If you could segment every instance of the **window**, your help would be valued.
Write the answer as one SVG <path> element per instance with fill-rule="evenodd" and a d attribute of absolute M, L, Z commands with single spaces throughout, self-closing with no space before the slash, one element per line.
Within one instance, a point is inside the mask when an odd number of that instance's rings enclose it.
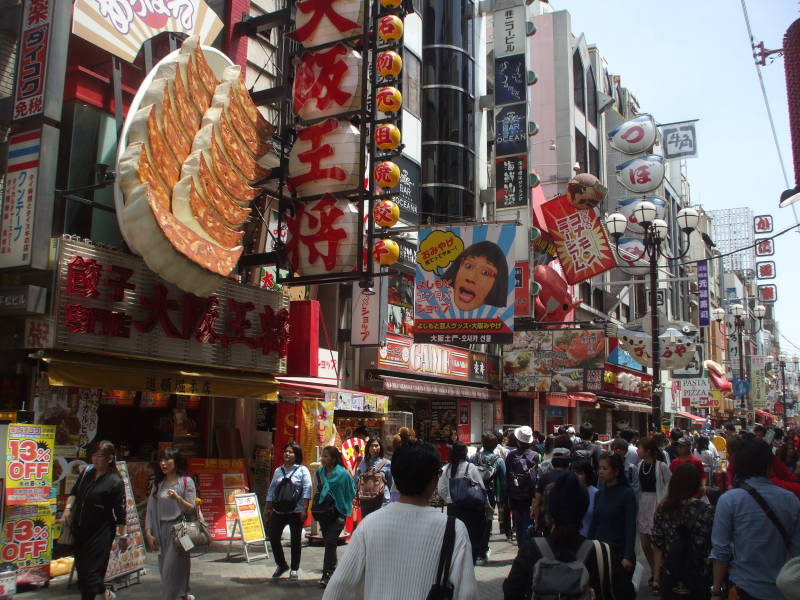
<path fill-rule="evenodd" d="M 595 79 L 592 69 L 590 68 L 587 73 L 586 82 L 586 115 L 589 121 L 593 126 L 597 127 L 597 91 Z"/>
<path fill-rule="evenodd" d="M 421 61 L 416 55 L 406 49 L 403 53 L 403 79 L 402 83 L 403 107 L 410 113 L 419 118 L 421 117 Z"/>
<path fill-rule="evenodd" d="M 424 118 L 425 124 L 422 134 L 423 142 L 441 140 L 458 143 L 470 149 L 474 148 L 474 101 L 463 92 L 446 88 L 428 88 L 423 91 L 425 113 Z"/>
<path fill-rule="evenodd" d="M 453 49 L 437 48 L 428 48 L 423 51 L 424 62 L 423 85 L 438 84 L 451 85 L 465 90 L 468 94 L 473 95 L 474 85 L 474 64 L 472 59 L 462 52 Z"/>
<path fill-rule="evenodd" d="M 575 129 L 575 159 L 577 163 L 579 163 L 582 171 L 588 171 L 587 156 L 587 146 L 586 137 L 577 129 Z"/>
<path fill-rule="evenodd" d="M 599 153 L 598 149 L 591 144 L 589 144 L 589 157 L 588 172 L 600 178 L 600 174 Z"/>
<path fill-rule="evenodd" d="M 580 284 L 580 294 L 581 300 L 585 305 L 591 306 L 591 302 L 592 298 L 591 284 L 587 282 Z"/>
<path fill-rule="evenodd" d="M 473 2 L 467 2 L 448 0 L 427 0 L 423 15 L 423 39 L 425 45 L 434 44 L 446 44 L 455 46 L 463 49 L 471 55 L 474 51 L 473 44 L 474 20 L 473 21 L 474 6 Z"/>
<path fill-rule="evenodd" d="M 579 50 L 576 50 L 573 55 L 573 76 L 574 80 L 573 85 L 573 89 L 576 107 L 585 112 L 586 108 L 585 95 L 584 70 L 582 61 Z"/>
<path fill-rule="evenodd" d="M 593 298 L 592 301 L 592 307 L 600 312 L 604 312 L 604 298 L 603 291 L 597 287 L 592 293 Z"/>
<path fill-rule="evenodd" d="M 422 180 L 426 183 L 446 183 L 461 186 L 473 192 L 475 184 L 474 176 L 475 172 L 475 158 L 473 154 L 464 148 L 447 144 L 431 144 L 423 146 L 422 152 Z"/>

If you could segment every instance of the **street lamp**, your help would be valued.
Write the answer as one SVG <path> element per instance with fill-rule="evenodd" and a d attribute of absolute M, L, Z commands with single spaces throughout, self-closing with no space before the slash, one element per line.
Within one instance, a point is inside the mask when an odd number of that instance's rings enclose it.
<path fill-rule="evenodd" d="M 781 399 L 782 407 L 782 413 L 785 417 L 786 411 L 786 381 L 785 370 L 787 357 L 784 353 L 779 356 L 779 363 L 781 371 L 782 391 Z"/>
<path fill-rule="evenodd" d="M 649 260 L 649 280 L 650 284 L 649 305 L 651 316 L 651 346 L 653 379 L 651 400 L 654 429 L 659 430 L 661 426 L 661 386 L 658 303 L 658 261 L 660 256 L 669 261 L 681 259 L 688 253 L 690 245 L 690 235 L 699 224 L 699 213 L 693 208 L 682 208 L 677 215 L 678 226 L 686 237 L 685 248 L 676 256 L 670 256 L 663 250 L 662 245 L 668 235 L 669 227 L 668 222 L 657 218 L 657 207 L 651 202 L 645 200 L 640 202 L 634 207 L 632 215 L 635 223 L 644 229 L 643 242 L 646 256 Z M 621 213 L 613 213 L 607 217 L 605 221 L 607 228 L 615 243 L 617 254 L 619 256 L 618 244 L 628 225 L 628 218 Z"/>
<path fill-rule="evenodd" d="M 739 357 L 739 369 L 740 377 L 742 382 L 746 381 L 745 372 L 743 342 L 744 334 L 746 331 L 746 316 L 747 310 L 744 305 L 737 303 L 729 307 L 731 315 L 734 317 L 734 333 L 725 335 L 730 339 L 737 341 L 737 345 Z M 751 335 L 757 333 L 761 328 L 762 320 L 766 313 L 766 308 L 762 305 L 756 305 L 753 309 L 753 315 L 758 321 L 758 327 L 749 332 Z M 715 321 L 720 323 L 725 319 L 726 311 L 720 307 L 712 311 L 712 316 Z M 748 394 L 743 394 L 743 398 L 745 402 L 745 410 L 751 411 L 747 406 Z"/>

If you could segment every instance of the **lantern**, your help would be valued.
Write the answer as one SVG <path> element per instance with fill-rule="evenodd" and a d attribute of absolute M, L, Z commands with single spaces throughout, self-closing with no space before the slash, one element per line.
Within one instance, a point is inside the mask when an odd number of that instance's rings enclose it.
<path fill-rule="evenodd" d="M 373 260 L 383 266 L 388 266 L 397 262 L 400 251 L 398 243 L 390 239 L 384 239 L 382 240 L 378 240 L 374 245 L 372 251 Z"/>
<path fill-rule="evenodd" d="M 359 130 L 349 122 L 331 118 L 311 126 L 299 130 L 297 139 L 292 148 L 289 160 L 289 170 L 288 185 L 301 197 L 313 196 L 325 193 L 333 193 L 359 188 Z"/>
<path fill-rule="evenodd" d="M 394 202 L 390 200 L 384 200 L 376 203 L 373 209 L 373 217 L 376 224 L 380 227 L 386 228 L 394 226 L 398 222 L 400 214 L 399 206 Z"/>
<path fill-rule="evenodd" d="M 665 176 L 665 163 L 663 157 L 656 155 L 648 155 L 629 160 L 615 167 L 617 180 L 624 187 L 630 191 L 636 193 L 645 193 L 656 189 L 662 182 Z"/>
<path fill-rule="evenodd" d="M 400 178 L 400 170 L 397 164 L 390 161 L 384 161 L 376 165 L 374 169 L 374 176 L 376 185 L 383 188 L 390 188 L 398 185 Z"/>
<path fill-rule="evenodd" d="M 376 128 L 374 137 L 376 145 L 380 150 L 393 150 L 397 149 L 401 141 L 401 132 L 395 125 L 386 123 L 381 125 Z"/>
<path fill-rule="evenodd" d="M 378 72 L 381 77 L 396 77 L 402 71 L 402 58 L 396 51 L 383 51 L 377 56 L 376 67 Z"/>
<path fill-rule="evenodd" d="M 655 143 L 657 136 L 657 128 L 654 120 L 652 116 L 648 114 L 644 114 L 622 124 L 608 133 L 609 142 L 612 147 L 620 152 L 631 155 L 635 155 L 650 151 Z"/>
<path fill-rule="evenodd" d="M 404 28 L 402 19 L 395 15 L 388 15 L 380 18 L 378 25 L 378 32 L 379 36 L 382 41 L 399 40 L 402 38 Z"/>
<path fill-rule="evenodd" d="M 326 0 L 322 2 L 315 0 L 296 3 L 297 9 L 295 16 L 295 30 L 289 36 L 307 48 L 311 48 L 344 39 L 359 34 L 362 30 L 362 25 L 364 21 L 364 0 Z"/>
<path fill-rule="evenodd" d="M 380 0 L 380 5 L 384 8 L 397 8 L 401 6 L 402 2 L 402 0 Z"/>
<path fill-rule="evenodd" d="M 315 52 L 306 52 L 302 54 L 295 70 L 295 77 L 293 86 L 292 109 L 302 119 L 308 121 L 356 110 L 361 109 L 361 79 L 362 55 L 344 44 L 338 44 L 333 47 Z"/>
<path fill-rule="evenodd" d="M 399 111 L 402 105 L 402 94 L 398 89 L 392 86 L 385 86 L 378 89 L 376 96 L 377 106 L 381 112 L 390 113 L 395 113 Z"/>

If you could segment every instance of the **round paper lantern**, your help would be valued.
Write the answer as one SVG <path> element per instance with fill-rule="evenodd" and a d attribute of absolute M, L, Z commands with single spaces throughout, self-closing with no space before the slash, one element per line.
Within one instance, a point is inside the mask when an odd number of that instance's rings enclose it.
<path fill-rule="evenodd" d="M 385 200 L 377 202 L 373 208 L 373 217 L 376 224 L 380 227 L 386 228 L 394 226 L 398 222 L 400 214 L 399 206 L 394 202 L 390 200 Z"/>
<path fill-rule="evenodd" d="M 400 130 L 394 124 L 385 123 L 376 128 L 374 137 L 376 145 L 380 150 L 396 150 L 400 144 L 402 136 Z"/>
<path fill-rule="evenodd" d="M 379 36 L 382 41 L 397 40 L 402 39 L 404 28 L 402 19 L 395 15 L 388 15 L 380 18 L 378 25 L 378 32 Z"/>
<path fill-rule="evenodd" d="M 400 169 L 396 164 L 390 161 L 384 161 L 375 166 L 374 170 L 375 184 L 382 188 L 390 188 L 395 186 L 399 183 L 400 177 Z"/>
<path fill-rule="evenodd" d="M 402 0 L 380 0 L 380 5 L 384 8 L 397 8 L 401 6 L 402 2 Z"/>
<path fill-rule="evenodd" d="M 374 261 L 383 266 L 389 266 L 397 262 L 400 251 L 398 243 L 390 239 L 384 239 L 376 242 L 373 247 L 372 254 Z"/>
<path fill-rule="evenodd" d="M 399 111 L 402 105 L 402 94 L 398 89 L 392 86 L 386 86 L 381 88 L 377 91 L 376 98 L 377 104 L 379 111 L 387 113 L 395 113 Z"/>
<path fill-rule="evenodd" d="M 383 77 L 396 77 L 402 71 L 402 58 L 396 51 L 383 51 L 377 56 L 376 67 L 379 75 Z"/>

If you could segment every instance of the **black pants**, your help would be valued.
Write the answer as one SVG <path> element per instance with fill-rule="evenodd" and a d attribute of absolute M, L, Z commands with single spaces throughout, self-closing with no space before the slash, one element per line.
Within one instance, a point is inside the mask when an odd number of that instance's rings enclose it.
<path fill-rule="evenodd" d="M 635 600 L 636 596 L 636 592 L 632 580 L 633 573 L 635 568 L 628 571 L 622 566 L 623 554 L 623 548 L 610 544 L 611 552 L 611 564 L 613 587 L 613 591 L 615 600 Z"/>
<path fill-rule="evenodd" d="M 345 525 L 345 517 L 341 516 L 337 518 L 329 521 L 319 523 L 325 547 L 323 565 L 323 572 L 333 572 L 337 565 L 337 549 L 339 536 Z"/>
<path fill-rule="evenodd" d="M 513 530 L 511 519 L 510 511 L 508 507 L 507 500 L 505 499 L 499 501 L 497 506 L 498 512 L 498 520 L 500 532 L 509 537 Z"/>
<path fill-rule="evenodd" d="M 273 511 L 270 517 L 269 528 L 269 539 L 276 565 L 282 567 L 286 567 L 287 565 L 281 541 L 281 535 L 287 524 L 290 528 L 291 544 L 291 570 L 298 570 L 300 565 L 301 555 L 301 537 L 303 524 L 300 519 L 300 513 L 278 514 Z"/>
<path fill-rule="evenodd" d="M 486 518 L 484 514 L 485 525 L 478 558 L 486 558 L 489 550 L 489 542 L 491 535 L 493 524 L 493 518 Z M 489 493 L 488 496 L 488 501 L 493 508 L 498 505 L 493 493 Z M 502 530 L 502 524 L 501 526 L 501 532 Z"/>
<path fill-rule="evenodd" d="M 454 516 L 463 522 L 466 526 L 470 541 L 473 561 L 486 555 L 483 549 L 483 542 L 485 534 L 485 514 L 483 510 L 475 511 L 461 509 L 452 504 L 447 504 L 447 516 Z"/>
<path fill-rule="evenodd" d="M 94 600 L 96 595 L 103 594 L 105 590 L 104 579 L 115 534 L 113 524 L 104 524 L 94 529 L 79 529 L 76 533 L 76 549 L 75 553 L 76 571 L 78 578 L 78 587 L 81 593 L 81 600 Z"/>

